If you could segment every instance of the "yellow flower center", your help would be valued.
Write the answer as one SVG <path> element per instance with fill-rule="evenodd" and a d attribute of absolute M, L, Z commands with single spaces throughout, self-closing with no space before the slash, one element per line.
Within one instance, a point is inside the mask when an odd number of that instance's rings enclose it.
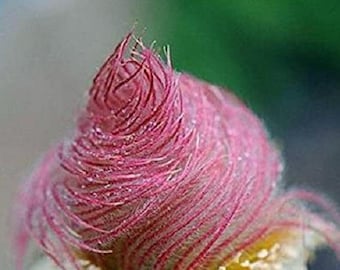
<path fill-rule="evenodd" d="M 244 250 L 239 252 L 231 259 L 222 265 L 214 265 L 209 269 L 220 270 L 283 270 L 287 269 L 294 270 L 302 270 L 306 269 L 306 262 L 310 259 L 312 252 L 322 241 L 315 233 L 305 232 L 302 230 L 286 230 L 282 229 L 273 232 L 262 238 L 257 241 Z"/>

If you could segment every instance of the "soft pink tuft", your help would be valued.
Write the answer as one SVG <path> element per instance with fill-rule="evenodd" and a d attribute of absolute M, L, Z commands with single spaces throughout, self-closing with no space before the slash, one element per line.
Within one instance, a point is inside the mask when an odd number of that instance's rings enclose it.
<path fill-rule="evenodd" d="M 138 40 L 127 53 L 131 37 L 130 33 L 118 46 L 99 71 L 90 90 L 87 105 L 79 117 L 72 137 L 54 148 L 45 156 L 23 188 L 18 206 L 18 225 L 16 244 L 19 258 L 23 256 L 28 239 L 32 238 L 62 269 L 66 262 L 73 264 L 76 269 L 82 269 L 75 259 L 79 251 L 94 254 L 111 254 L 121 269 L 199 269 L 206 263 L 217 258 L 225 260 L 274 228 L 283 227 L 302 227 L 320 232 L 339 253 L 339 232 L 335 224 L 339 221 L 339 216 L 326 200 L 306 191 L 277 192 L 277 187 L 282 166 L 278 152 L 270 142 L 261 121 L 234 96 L 220 88 L 201 81 L 186 74 L 173 72 L 169 59 L 167 65 L 150 49 L 144 47 Z M 333 223 L 325 221 L 301 205 L 300 200 L 314 203 L 332 213 Z M 23 262 L 18 259 L 18 270 Z"/>

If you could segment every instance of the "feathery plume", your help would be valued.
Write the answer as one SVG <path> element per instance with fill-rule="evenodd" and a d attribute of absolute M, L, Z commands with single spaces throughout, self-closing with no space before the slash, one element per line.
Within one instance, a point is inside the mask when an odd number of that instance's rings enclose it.
<path fill-rule="evenodd" d="M 165 64 L 152 49 L 147 48 L 137 39 L 130 48 L 132 36 L 131 32 L 121 42 L 99 71 L 89 92 L 87 104 L 78 119 L 72 137 L 64 140 L 46 154 L 28 181 L 24 183 L 17 207 L 17 232 L 16 236 L 17 258 L 22 258 L 25 253 L 29 239 L 34 239 L 41 249 L 62 269 L 100 269 L 104 270 L 121 269 L 299 269 L 318 245 L 327 244 L 340 254 L 339 214 L 325 198 L 303 190 L 283 191 L 277 188 L 283 166 L 278 151 L 270 141 L 267 132 L 259 119 L 231 93 L 186 74 L 177 73 L 172 69 L 168 53 Z M 328 219 L 308 209 L 306 203 L 315 205 L 328 214 Z M 22 259 L 17 259 L 18 270 L 22 267 Z"/>

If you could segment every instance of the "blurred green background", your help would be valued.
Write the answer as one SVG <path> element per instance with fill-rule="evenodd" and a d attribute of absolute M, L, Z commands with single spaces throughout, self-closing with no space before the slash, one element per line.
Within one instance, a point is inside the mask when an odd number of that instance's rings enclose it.
<path fill-rule="evenodd" d="M 201 1 L 185 0 L 173 0 L 171 1 L 152 1 L 145 6 L 150 30 L 160 44 L 171 44 L 174 66 L 180 71 L 184 70 L 204 79 L 231 89 L 244 99 L 261 117 L 270 122 L 270 127 L 280 136 L 296 121 L 300 121 L 295 116 L 321 99 L 327 99 L 328 106 L 337 106 L 339 101 L 340 77 L 340 1 L 319 0 L 303 1 L 295 0 L 273 1 L 259 0 L 255 1 L 225 0 Z"/>
<path fill-rule="evenodd" d="M 157 40 L 159 46 L 170 44 L 172 54 L 173 64 L 177 70 L 188 72 L 213 83 L 229 88 L 239 96 L 264 120 L 271 134 L 282 149 L 287 164 L 286 179 L 296 185 L 311 183 L 312 189 L 319 189 L 340 202 L 340 106 L 340 2 L 336 0 L 317 0 L 305 1 L 297 0 L 271 1 L 259 0 L 255 1 L 237 0 L 192 1 L 188 0 L 158 1 L 145 1 L 140 7 L 145 15 L 143 19 L 147 26 L 147 36 Z"/>

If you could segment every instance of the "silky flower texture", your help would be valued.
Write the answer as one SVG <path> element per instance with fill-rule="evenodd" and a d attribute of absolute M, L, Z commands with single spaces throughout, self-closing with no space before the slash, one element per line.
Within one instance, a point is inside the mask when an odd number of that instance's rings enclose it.
<path fill-rule="evenodd" d="M 17 269 L 21 269 L 30 239 L 34 240 L 45 254 L 61 269 L 99 269 L 103 270 L 140 269 L 306 269 L 305 265 L 315 249 L 323 245 L 329 245 L 340 255 L 339 214 L 327 199 L 304 190 L 283 191 L 278 185 L 283 166 L 278 151 L 270 141 L 261 121 L 242 103 L 228 91 L 199 80 L 189 75 L 172 70 L 168 50 L 165 63 L 153 49 L 147 48 L 130 33 L 121 42 L 96 75 L 89 93 L 87 103 L 77 120 L 73 135 L 49 151 L 23 186 L 16 209 L 17 228 L 15 238 Z M 313 212 L 308 205 L 313 205 Z"/>

